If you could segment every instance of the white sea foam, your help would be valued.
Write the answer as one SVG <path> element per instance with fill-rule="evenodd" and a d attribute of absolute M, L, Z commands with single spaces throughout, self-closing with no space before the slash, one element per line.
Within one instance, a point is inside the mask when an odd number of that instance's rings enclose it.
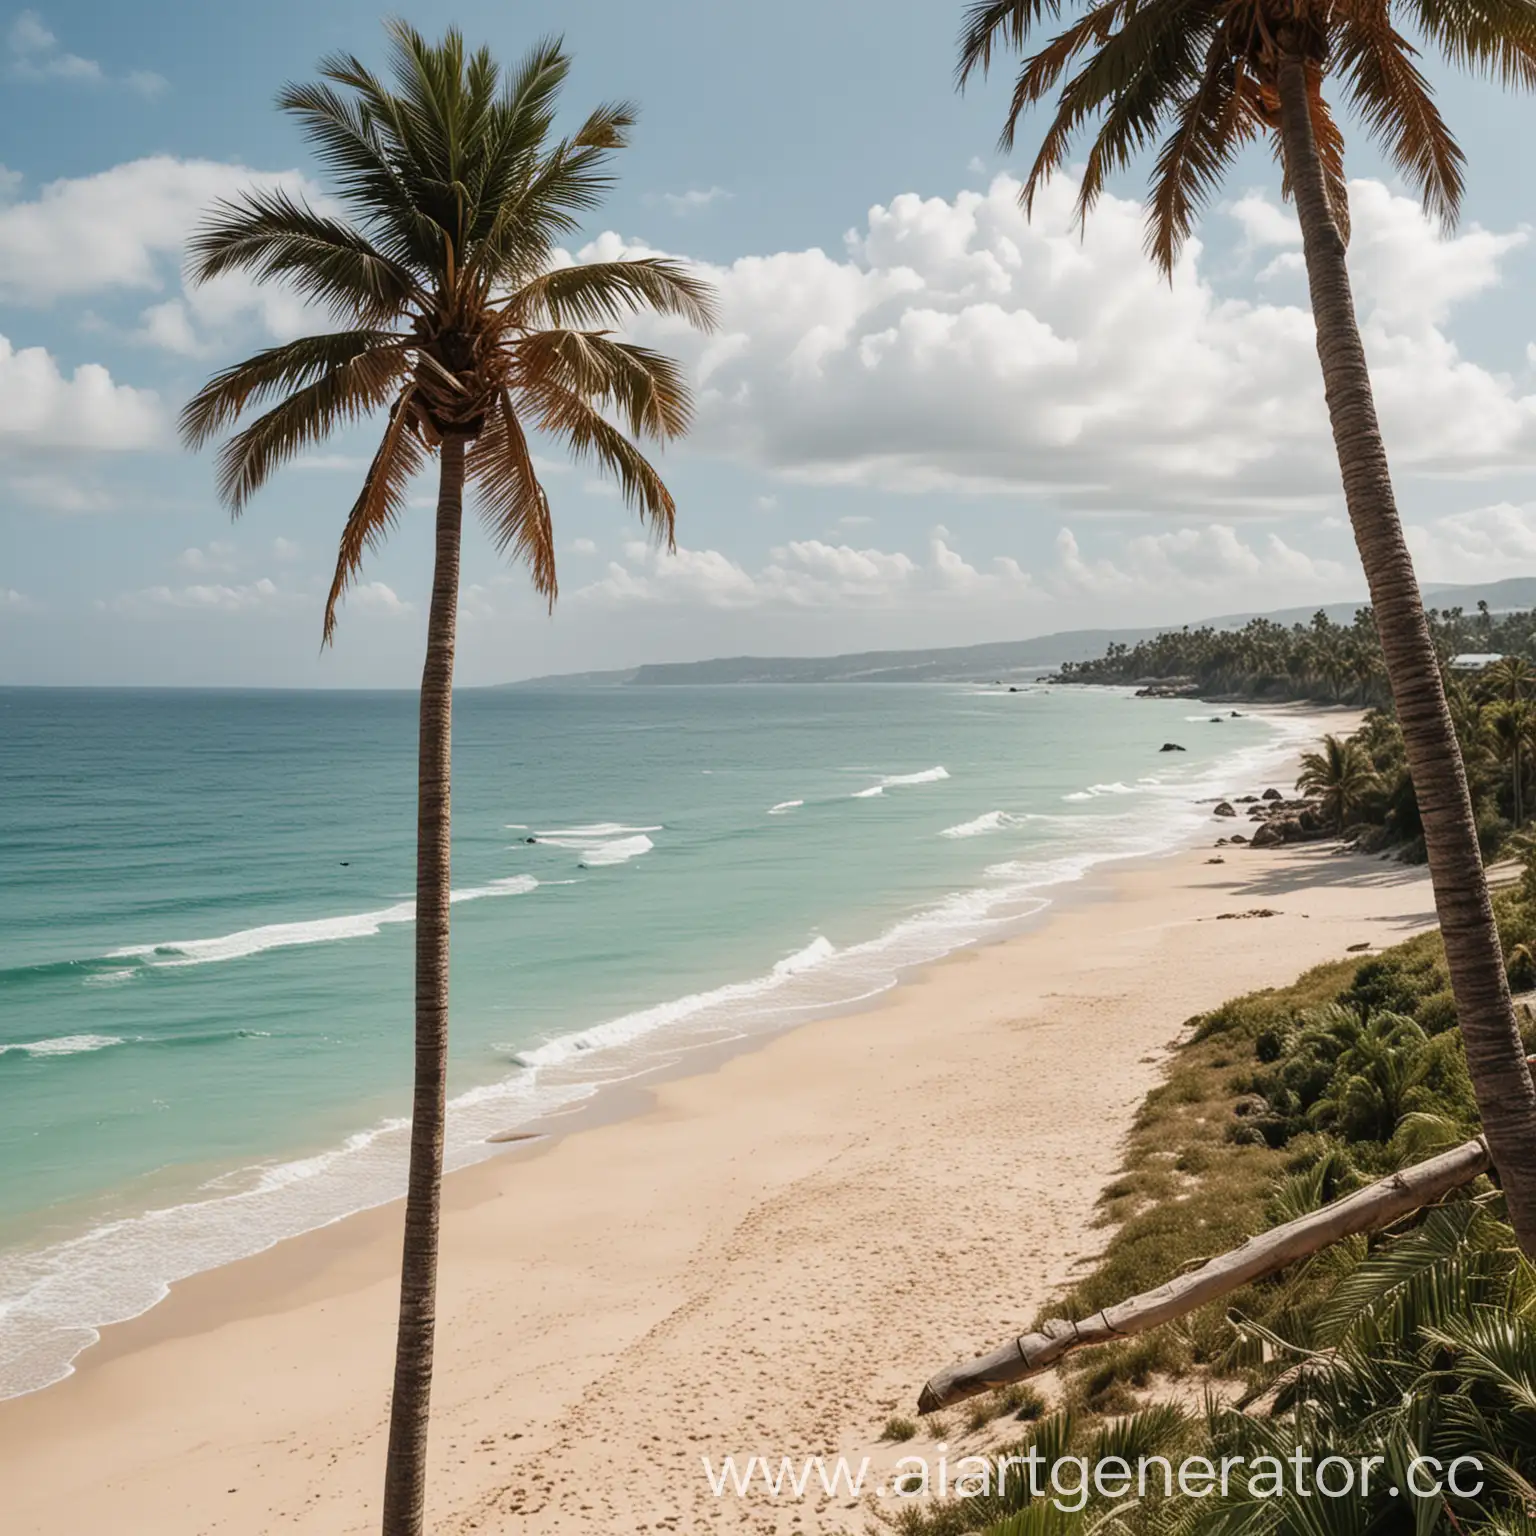
<path fill-rule="evenodd" d="M 1027 818 L 1001 810 L 993 810 L 963 823 L 943 829 L 940 835 L 952 839 L 965 839 L 1022 826 Z"/>
<path fill-rule="evenodd" d="M 0 1055 L 11 1053 L 22 1053 L 32 1057 L 53 1057 L 93 1052 L 127 1043 L 127 1038 L 93 1034 L 76 1034 L 23 1043 L 0 1044 Z"/>
<path fill-rule="evenodd" d="M 944 766 L 936 766 L 929 769 L 908 774 L 883 776 L 878 783 L 862 790 L 854 792 L 852 798 L 870 798 L 882 796 L 884 791 L 891 788 L 913 786 L 945 780 L 951 777 Z"/>
<path fill-rule="evenodd" d="M 136 959 L 155 966 L 168 968 L 227 961 L 252 956 L 273 949 L 326 943 L 377 935 L 384 926 L 415 921 L 415 901 L 405 900 L 375 911 L 295 922 L 265 925 L 213 938 L 162 942 L 157 944 L 127 946 L 107 952 L 108 959 Z M 450 892 L 453 904 L 500 896 L 524 894 L 535 889 L 539 882 L 533 876 L 517 875 Z"/>
<path fill-rule="evenodd" d="M 602 867 L 622 864 L 653 850 L 655 845 L 647 834 L 664 830 L 660 825 L 632 826 L 610 821 L 583 826 L 534 832 L 535 844 L 576 851 L 580 856 L 579 863 L 584 867 Z"/>
<path fill-rule="evenodd" d="M 655 846 L 650 837 L 642 834 L 629 837 L 619 838 L 585 849 L 581 862 L 585 867 L 599 867 L 621 864 L 652 850 Z"/>
<path fill-rule="evenodd" d="M 768 814 L 773 815 L 783 815 L 804 805 L 804 799 L 794 799 L 778 803 L 770 808 Z"/>

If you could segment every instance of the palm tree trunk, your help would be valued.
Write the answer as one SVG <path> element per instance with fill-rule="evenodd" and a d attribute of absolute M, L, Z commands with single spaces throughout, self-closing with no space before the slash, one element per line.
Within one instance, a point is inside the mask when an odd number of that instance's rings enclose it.
<path fill-rule="evenodd" d="M 466 440 L 455 434 L 442 438 L 434 576 L 420 702 L 419 728 L 415 980 L 415 1072 L 396 1356 L 384 1494 L 382 1536 L 420 1536 L 423 1520 L 435 1319 L 448 1044 L 451 716 Z"/>
<path fill-rule="evenodd" d="M 1411 560 L 1400 524 L 1349 282 L 1344 242 L 1332 215 L 1311 122 L 1305 61 L 1289 50 L 1279 60 L 1282 147 L 1301 226 L 1317 343 L 1347 507 L 1370 592 L 1386 669 L 1420 809 L 1433 888 L 1466 1056 L 1488 1145 L 1507 1198 L 1511 1221 L 1524 1252 L 1536 1258 L 1536 1094 L 1517 1028 L 1479 847 L 1465 772 Z"/>

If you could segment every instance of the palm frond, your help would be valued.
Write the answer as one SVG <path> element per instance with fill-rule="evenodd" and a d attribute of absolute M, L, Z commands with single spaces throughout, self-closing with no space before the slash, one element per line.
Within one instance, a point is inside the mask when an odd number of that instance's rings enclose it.
<path fill-rule="evenodd" d="M 1427 209 L 1447 227 L 1454 223 L 1463 193 L 1465 158 L 1434 103 L 1429 83 L 1414 62 L 1414 49 L 1392 25 L 1385 8 L 1347 12 L 1339 36 L 1338 63 L 1351 101 L 1371 137 L 1379 144 L 1397 169 L 1417 188 Z"/>
<path fill-rule="evenodd" d="M 577 462 L 590 462 L 616 480 L 625 503 L 637 511 L 656 542 L 675 549 L 675 501 L 659 474 L 635 445 L 582 396 L 547 377 L 526 391 L 539 413 L 538 428 L 562 440 Z"/>
<path fill-rule="evenodd" d="M 376 368 L 388 370 L 391 378 L 402 375 L 407 365 L 404 339 L 392 333 L 369 328 L 301 338 L 263 351 L 216 374 L 183 408 L 180 423 L 181 436 L 194 450 L 207 442 L 215 433 L 234 423 L 248 407 L 281 392 L 299 390 L 338 370 L 357 368 L 368 358 L 370 374 Z"/>
<path fill-rule="evenodd" d="M 396 354 L 367 351 L 291 394 L 227 442 L 219 453 L 217 481 L 219 497 L 237 514 L 277 467 L 327 437 L 340 426 L 353 423 L 384 407 L 396 393 L 403 370 Z"/>
<path fill-rule="evenodd" d="M 466 476 L 478 486 L 481 514 L 499 554 L 508 552 L 529 566 L 536 592 L 547 598 L 551 611 L 558 595 L 553 528 L 548 498 L 540 481 L 510 396 L 504 391 L 466 461 Z"/>
<path fill-rule="evenodd" d="M 425 448 L 416 433 L 409 388 L 393 405 L 383 438 L 370 465 L 362 490 L 349 515 L 339 543 L 337 565 L 326 603 L 323 624 L 323 644 L 333 643 L 338 602 L 361 567 L 365 552 L 378 546 L 397 521 L 404 508 L 407 488 L 425 461 Z"/>
<path fill-rule="evenodd" d="M 682 435 L 687 430 L 692 412 L 691 392 L 681 367 L 672 359 L 636 344 L 621 342 L 599 332 L 552 329 L 531 333 L 512 344 L 520 369 L 523 388 L 534 394 L 546 378 L 584 399 L 619 412 L 632 436 L 648 436 L 662 441 Z"/>
<path fill-rule="evenodd" d="M 712 330 L 718 321 L 712 288 L 678 261 L 649 257 L 571 265 L 553 269 L 525 284 L 506 304 L 507 313 L 517 324 L 530 327 L 541 323 L 580 328 L 615 325 L 644 310 L 680 316 L 697 329 Z"/>
<path fill-rule="evenodd" d="M 1161 270 L 1171 277 L 1179 252 L 1240 149 L 1253 137 L 1255 129 L 1241 85 L 1242 65 L 1216 46 L 1211 46 L 1199 86 L 1185 97 L 1176 111 L 1174 129 L 1165 141 L 1157 160 L 1148 207 L 1148 250 Z"/>
<path fill-rule="evenodd" d="M 280 190 L 250 192 L 235 200 L 219 202 L 189 240 L 190 274 L 195 282 L 204 282 L 235 270 L 247 271 L 259 280 L 285 280 L 301 296 L 358 319 L 377 324 L 397 317 L 411 304 L 424 298 L 413 273 L 377 249 L 360 231 L 314 212 L 306 203 Z"/>
<path fill-rule="evenodd" d="M 1536 88 L 1536 4 L 1531 0 L 1406 0 L 1425 36 L 1442 50 L 1451 64 L 1490 76 L 1508 86 Z"/>
<path fill-rule="evenodd" d="M 957 85 L 963 89 L 972 73 L 979 69 L 984 76 L 990 69 L 994 47 L 1004 44 L 1020 52 L 1027 46 L 1031 32 L 1047 16 L 1060 17 L 1062 0 L 978 0 L 966 8 L 960 39 L 960 57 L 956 72 Z"/>

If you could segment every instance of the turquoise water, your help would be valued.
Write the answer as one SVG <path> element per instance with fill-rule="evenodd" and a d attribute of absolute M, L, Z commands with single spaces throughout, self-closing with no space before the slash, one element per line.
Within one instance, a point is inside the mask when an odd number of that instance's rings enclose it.
<path fill-rule="evenodd" d="M 394 1196 L 401 1187 L 410 1060 L 415 698 L 405 694 L 314 694 L 0 690 L 0 1396 L 56 1380 L 98 1327 L 151 1306 L 170 1281 Z M 1252 786 L 1292 740 L 1273 720 L 1200 716 L 1189 703 L 1134 700 L 1109 690 L 882 687 L 630 688 L 462 693 L 455 704 L 452 1165 L 487 1155 L 486 1138 L 698 1044 L 777 1027 L 888 988 L 902 970 L 1018 924 L 1097 861 L 1176 846 L 1210 825 L 1199 798 Z"/>

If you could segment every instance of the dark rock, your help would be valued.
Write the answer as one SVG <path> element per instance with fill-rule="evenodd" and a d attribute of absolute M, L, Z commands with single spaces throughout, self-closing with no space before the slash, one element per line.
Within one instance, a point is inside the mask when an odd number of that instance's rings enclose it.
<path fill-rule="evenodd" d="M 1224 717 L 1219 716 L 1211 717 L 1211 723 L 1222 723 Z"/>
<path fill-rule="evenodd" d="M 1284 798 L 1280 791 L 1271 787 L 1264 791 L 1262 798 L 1267 801 L 1280 801 Z"/>
<path fill-rule="evenodd" d="M 1273 821 L 1265 823 L 1257 828 L 1253 836 L 1251 846 L 1257 848 L 1280 846 L 1286 841 L 1281 822 Z"/>
<path fill-rule="evenodd" d="M 1233 1105 L 1232 1112 L 1235 1117 L 1246 1118 L 1269 1113 L 1270 1104 L 1262 1095 L 1251 1093 L 1239 1097 Z"/>
<path fill-rule="evenodd" d="M 1227 846 L 1229 840 L 1225 837 L 1221 837 L 1216 840 L 1214 846 L 1219 847 Z"/>
<path fill-rule="evenodd" d="M 1019 689 L 1015 686 L 1010 686 L 1008 690 L 1011 693 L 1018 693 Z"/>
<path fill-rule="evenodd" d="M 1232 845 L 1247 845 L 1249 841 L 1247 837 L 1240 833 L 1234 833 L 1229 840 Z"/>
<path fill-rule="evenodd" d="M 1221 801 L 1215 806 L 1213 814 L 1219 817 L 1236 817 L 1237 813 L 1234 807 L 1229 803 L 1225 801 Z"/>
<path fill-rule="evenodd" d="M 1165 742 L 1159 750 L 1162 752 L 1183 752 L 1187 750 L 1182 746 L 1178 744 L 1169 742 Z"/>
<path fill-rule="evenodd" d="M 1353 953 L 1366 951 L 1370 950 L 1372 946 L 1369 941 L 1366 941 L 1346 946 L 1346 952 Z"/>
<path fill-rule="evenodd" d="M 1241 713 L 1233 709 L 1230 713 L 1230 718 L 1242 718 Z"/>
<path fill-rule="evenodd" d="M 1220 865 L 1224 864 L 1224 857 L 1216 856 L 1206 860 L 1205 863 L 1209 865 Z"/>
<path fill-rule="evenodd" d="M 1238 797 L 1234 803 L 1237 804 L 1253 804 L 1257 802 L 1257 797 L 1250 795 Z"/>
<path fill-rule="evenodd" d="M 530 844 L 535 844 L 537 841 L 536 837 L 530 836 L 525 839 L 525 843 Z"/>
<path fill-rule="evenodd" d="M 1321 835 L 1327 831 L 1327 827 L 1316 809 L 1309 807 L 1301 811 L 1298 818 L 1298 823 L 1302 831 L 1310 835 Z"/>

